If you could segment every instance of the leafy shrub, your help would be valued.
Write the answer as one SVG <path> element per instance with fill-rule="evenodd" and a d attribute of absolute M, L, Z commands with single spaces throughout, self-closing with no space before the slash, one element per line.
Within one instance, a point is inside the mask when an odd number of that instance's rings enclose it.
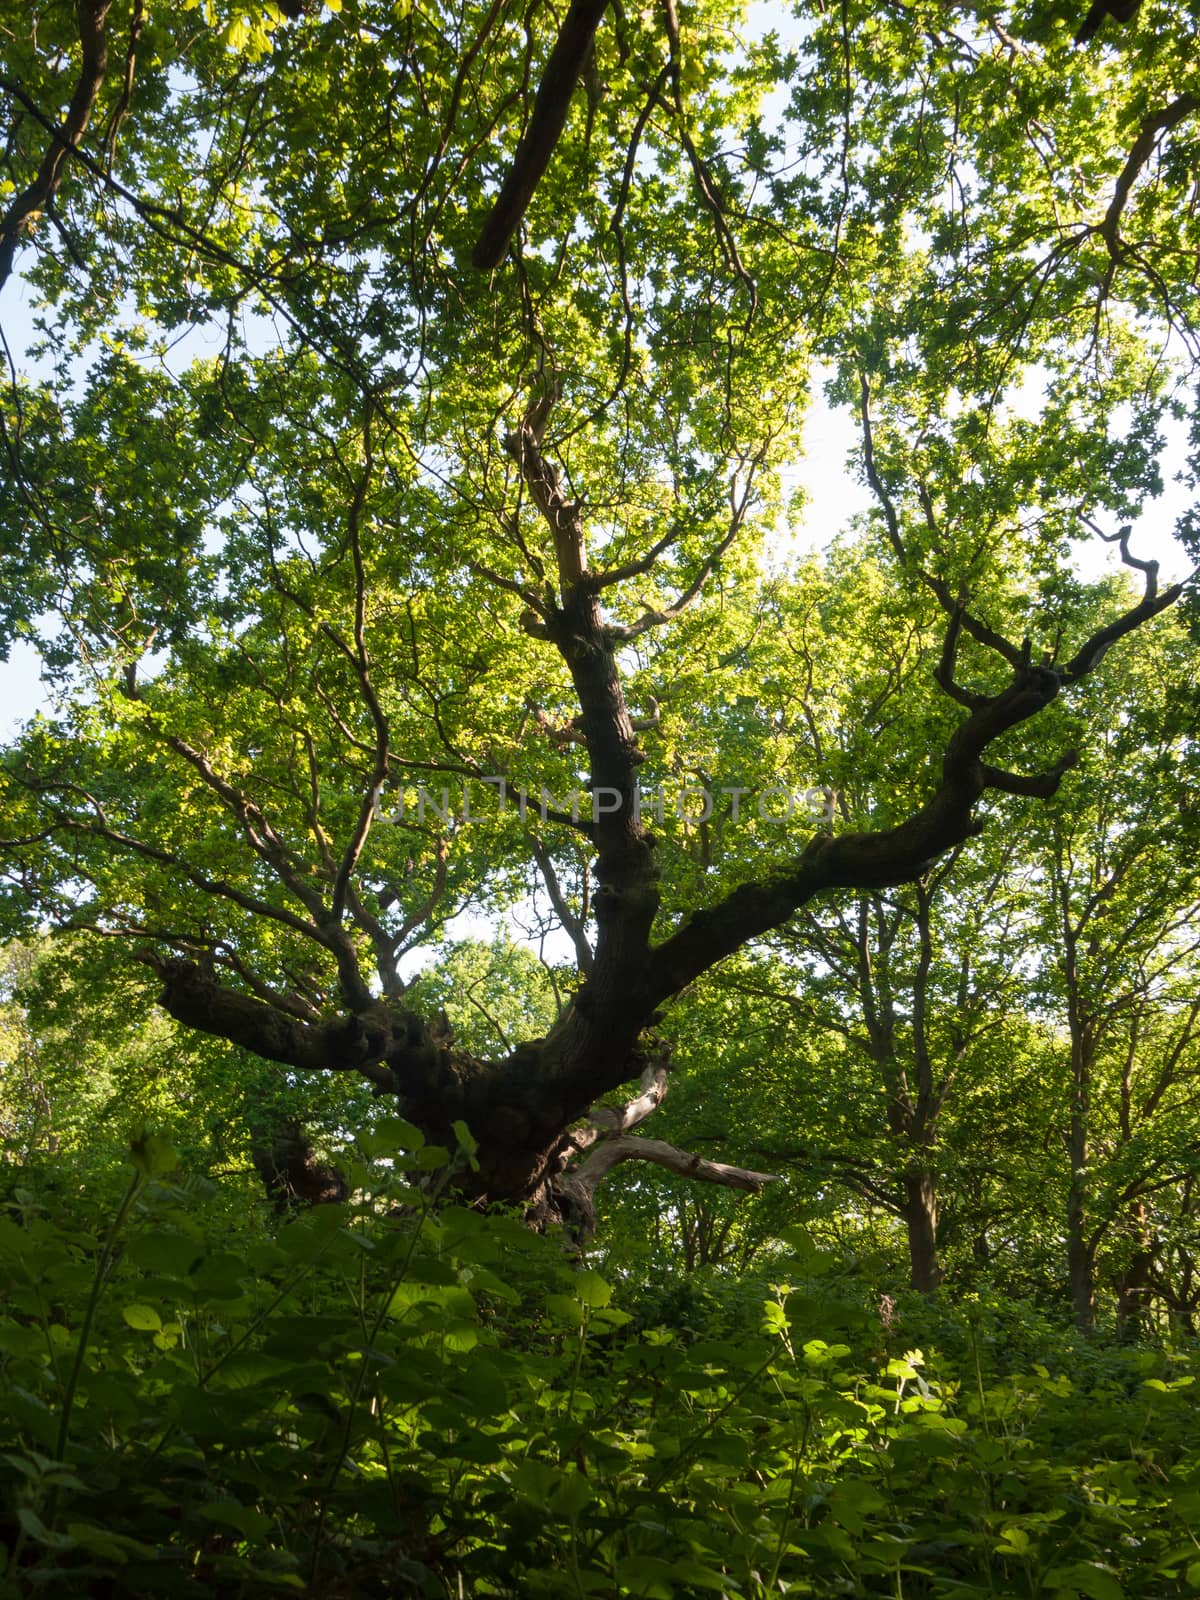
<path fill-rule="evenodd" d="M 1044 1359 L 1013 1364 L 999 1339 L 1011 1316 L 999 1307 L 872 1307 L 868 1287 L 796 1234 L 770 1279 L 744 1276 L 644 1287 L 610 1284 L 514 1219 L 434 1203 L 450 1157 L 395 1121 L 365 1140 L 356 1203 L 321 1207 L 284 1222 L 204 1188 L 169 1181 L 169 1156 L 149 1143 L 112 1222 L 86 1227 L 29 1199 L 0 1220 L 0 1269 L 12 1286 L 0 1323 L 5 1597 L 99 1595 L 538 1596 L 930 1596 L 1025 1595 L 1100 1600 L 1192 1594 L 1200 1583 L 1194 1363 L 1152 1352 L 1085 1348 L 1032 1323 Z"/>

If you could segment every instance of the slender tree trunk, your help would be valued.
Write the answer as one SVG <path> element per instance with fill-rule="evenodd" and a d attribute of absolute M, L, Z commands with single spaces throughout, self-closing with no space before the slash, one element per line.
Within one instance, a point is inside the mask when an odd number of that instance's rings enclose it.
<path fill-rule="evenodd" d="M 1061 870 L 1055 893 L 1059 896 L 1062 920 L 1064 971 L 1067 994 L 1067 1014 L 1071 1045 L 1071 1099 L 1066 1141 L 1069 1171 L 1066 1219 L 1068 1287 L 1076 1326 L 1085 1334 L 1094 1328 L 1095 1276 L 1095 1241 L 1088 1238 L 1087 1225 L 1092 1088 L 1095 1040 L 1092 1024 L 1083 1004 L 1077 947 L 1077 930 L 1071 923 L 1067 893 Z"/>
<path fill-rule="evenodd" d="M 1195 1313 L 1200 1303 L 1200 1297 L 1197 1293 L 1197 1270 L 1195 1257 L 1181 1244 L 1176 1246 L 1175 1253 L 1179 1273 L 1174 1307 L 1180 1329 L 1188 1335 L 1194 1335 L 1197 1331 Z M 1197 1211 L 1192 1179 L 1188 1178 L 1184 1183 L 1179 1216 L 1195 1222 Z"/>
<path fill-rule="evenodd" d="M 1196 1292 L 1196 1278 L 1195 1265 L 1191 1257 L 1181 1250 L 1179 1253 L 1183 1262 L 1180 1287 L 1175 1296 L 1173 1310 L 1180 1329 L 1191 1337 L 1197 1333 L 1196 1311 L 1200 1306 L 1200 1297 Z"/>
<path fill-rule="evenodd" d="M 904 1212 L 910 1259 L 912 1288 L 929 1294 L 939 1287 L 944 1278 L 938 1254 L 937 1239 L 938 1216 L 936 1175 L 927 1168 L 905 1174 L 905 1205 Z"/>
<path fill-rule="evenodd" d="M 940 1102 L 945 1086 L 938 1090 L 928 1028 L 930 978 L 933 966 L 933 942 L 931 922 L 931 894 L 927 884 L 919 880 L 915 885 L 917 928 L 920 954 L 913 986 L 912 1015 L 915 1096 L 908 1119 L 907 1136 L 916 1147 L 917 1164 L 906 1171 L 904 1178 L 906 1227 L 908 1238 L 912 1288 L 929 1295 L 941 1285 L 943 1274 L 938 1252 L 938 1200 L 937 1175 L 929 1162 L 938 1138 Z"/>
<path fill-rule="evenodd" d="M 1073 1124 L 1070 1155 L 1072 1167 L 1067 1203 L 1067 1258 L 1069 1291 L 1076 1325 L 1082 1332 L 1090 1332 L 1094 1325 L 1094 1252 L 1086 1234 L 1086 1179 L 1084 1173 L 1086 1158 L 1086 1140 L 1080 1140 L 1080 1148 L 1076 1148 L 1075 1129 Z"/>

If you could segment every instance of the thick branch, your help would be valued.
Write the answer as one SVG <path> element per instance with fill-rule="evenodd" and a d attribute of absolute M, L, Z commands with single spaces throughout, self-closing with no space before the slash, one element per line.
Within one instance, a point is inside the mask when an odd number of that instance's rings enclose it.
<path fill-rule="evenodd" d="M 158 1004 L 183 1025 L 232 1042 L 264 1058 L 303 1071 L 355 1072 L 371 1081 L 379 1092 L 411 1097 L 415 1104 L 452 1104 L 461 1073 L 415 1012 L 377 1002 L 369 1013 L 305 1022 L 249 995 L 222 985 L 205 966 L 192 960 L 161 957 L 147 950 L 138 957 L 164 981 Z"/>
<path fill-rule="evenodd" d="M 596 977 L 585 985 L 546 1041 L 560 1064 L 557 1076 L 566 1103 L 584 1104 L 623 1081 L 623 1064 L 637 1034 L 663 1004 L 743 945 L 782 925 L 813 897 L 837 889 L 880 889 L 914 881 L 944 854 L 982 830 L 973 809 L 989 787 L 1049 798 L 1072 759 L 1069 754 L 1048 772 L 1024 779 L 984 763 L 984 751 L 1000 737 L 1036 715 L 1095 666 L 1110 643 L 1170 605 L 1180 593 L 1178 588 L 1146 600 L 1095 633 L 1066 669 L 1029 663 L 1027 647 L 1021 646 L 1009 686 L 974 706 L 948 739 L 938 782 L 926 802 L 901 825 L 879 831 L 814 835 L 791 865 L 764 881 L 744 883 L 717 904 L 697 911 L 660 945 L 645 952 L 641 942 L 656 900 L 653 878 L 636 859 L 637 845 L 645 845 L 645 834 L 627 836 L 633 873 L 628 880 L 643 915 L 628 922 L 618 962 L 606 962 L 606 907 L 596 900 L 600 930 Z M 584 704 L 604 702 L 587 683 Z M 610 738 L 616 725 L 605 719 Z M 589 749 L 595 752 L 589 727 Z"/>
<path fill-rule="evenodd" d="M 553 532 L 562 606 L 551 615 L 546 628 L 570 670 L 580 705 L 578 723 L 588 750 L 595 803 L 593 833 L 600 854 L 597 875 L 603 890 L 595 905 L 598 918 L 618 905 L 615 895 L 619 881 L 645 889 L 655 877 L 642 826 L 636 814 L 634 773 L 642 759 L 625 699 L 610 632 L 602 619 L 598 597 L 585 572 L 584 535 L 580 507 L 563 496 L 556 470 L 541 453 L 535 430 L 528 422 L 504 442 L 535 502 Z M 637 916 L 644 938 L 657 903 L 656 896 L 641 896 Z"/>
<path fill-rule="evenodd" d="M 1156 581 L 1157 563 L 1148 563 L 1146 590 L 1142 601 L 1123 615 L 1104 627 L 1095 631 L 1062 671 L 1063 686 L 1070 686 L 1094 670 L 1113 643 L 1174 604 L 1183 593 L 1183 583 L 1177 583 L 1158 595 Z"/>
<path fill-rule="evenodd" d="M 102 85 L 107 65 L 107 46 L 105 26 L 111 0 L 78 0 L 76 16 L 82 54 L 80 73 L 61 128 L 55 131 L 53 143 L 45 155 L 34 179 L 10 204 L 0 223 L 0 289 L 10 276 L 17 246 L 22 234 L 29 232 L 38 215 L 49 207 L 62 181 L 68 154 L 77 147 L 88 125 Z"/>
<path fill-rule="evenodd" d="M 715 907 L 698 912 L 652 953 L 647 972 L 645 1004 L 652 1009 L 751 939 L 781 925 L 817 893 L 836 888 L 884 888 L 913 880 L 939 857 L 982 829 L 972 810 L 989 784 L 981 753 L 1000 736 L 1040 712 L 1057 697 L 1062 680 L 1052 668 L 1031 666 L 1018 671 L 1009 687 L 972 711 L 949 738 L 939 782 L 926 804 L 907 821 L 889 830 L 812 837 L 794 867 L 765 882 L 743 884 Z M 1057 785 L 1046 779 L 1048 793 Z"/>
<path fill-rule="evenodd" d="M 1127 22 L 1136 14 L 1141 0 L 1094 0 L 1074 38 L 1074 43 L 1078 46 L 1089 42 L 1100 29 L 1106 17 L 1111 15 L 1117 22 Z"/>
<path fill-rule="evenodd" d="M 562 600 L 566 604 L 582 578 L 585 562 L 584 538 L 579 504 L 567 500 L 562 492 L 557 471 L 542 453 L 535 429 L 526 422 L 519 431 L 508 435 L 504 442 L 505 450 L 519 466 L 522 479 L 552 532 Z"/>
<path fill-rule="evenodd" d="M 617 567 L 606 569 L 591 575 L 591 581 L 596 589 L 608 588 L 646 574 L 651 571 L 661 556 L 683 536 L 684 529 L 673 525 L 640 557 L 628 561 Z"/>
<path fill-rule="evenodd" d="M 165 985 L 158 1001 L 171 1016 L 186 1026 L 228 1040 L 264 1058 L 305 1071 L 332 1070 L 367 1070 L 383 1053 L 387 1040 L 381 1033 L 377 1038 L 356 1018 L 339 1018 L 317 1024 L 304 1022 L 263 1001 L 220 984 L 196 962 L 174 958 L 162 959 L 145 953 L 141 958 L 160 975 Z"/>
<path fill-rule="evenodd" d="M 1138 134 L 1116 183 L 1112 199 L 1099 230 L 1112 257 L 1117 260 L 1121 248 L 1120 223 L 1124 208 L 1138 176 L 1156 150 L 1160 135 L 1170 130 L 1200 107 L 1200 98 L 1185 92 L 1167 106 L 1143 118 Z M 1115 8 L 1109 0 L 1107 5 L 1099 3 L 1092 12 Z M 1080 39 L 1086 37 L 1081 29 Z"/>
<path fill-rule="evenodd" d="M 936 680 L 961 704 L 971 705 L 970 693 L 953 683 L 952 671 L 960 630 L 965 629 L 970 635 L 1013 667 L 1020 669 L 1028 659 L 1027 650 L 1012 643 L 967 610 L 963 601 L 953 595 L 945 581 L 925 568 L 917 568 L 918 574 L 951 619 L 951 629 L 948 634 L 939 671 L 947 680 L 935 673 Z M 870 486 L 883 512 L 888 540 L 896 557 L 906 566 L 912 565 L 902 537 L 898 512 L 878 469 L 875 457 L 873 425 L 870 412 L 871 390 L 866 374 L 860 372 L 860 387 L 864 469 Z M 918 494 L 927 523 L 936 540 L 940 538 L 930 495 L 923 484 L 918 486 Z"/>
<path fill-rule="evenodd" d="M 364 463 L 355 485 L 348 516 L 348 534 L 353 563 L 355 586 L 354 643 L 351 660 L 375 733 L 373 763 L 369 788 L 362 798 L 354 829 L 346 845 L 335 878 L 331 908 L 334 918 L 340 921 L 346 906 L 352 876 L 366 842 L 373 821 L 378 795 L 388 775 L 390 752 L 390 727 L 374 686 L 366 643 L 367 582 L 361 542 L 362 517 L 373 469 L 369 413 L 363 427 Z"/>
<path fill-rule="evenodd" d="M 933 673 L 934 679 L 946 694 L 973 711 L 985 703 L 987 696 L 969 690 L 958 684 L 954 676 L 957 659 L 957 653 L 963 625 L 964 611 L 961 604 L 955 606 L 951 612 L 940 660 Z"/>
<path fill-rule="evenodd" d="M 132 98 L 137 61 L 137 52 L 145 22 L 145 0 L 134 0 L 130 26 L 120 98 L 109 117 L 104 136 L 107 163 L 110 171 L 114 160 L 117 138 L 121 127 L 128 114 Z"/>
<path fill-rule="evenodd" d="M 1014 774 L 986 763 L 980 763 L 986 788 L 1025 797 L 1048 799 L 1055 794 L 1064 774 L 1078 763 L 1079 753 L 1076 749 L 1066 753 L 1053 767 L 1042 773 L 1028 775 Z"/>
<path fill-rule="evenodd" d="M 1039 713 L 1056 698 L 1061 688 L 1075 684 L 1097 665 L 1110 645 L 1174 603 L 1182 591 L 1182 584 L 1157 595 L 1154 563 L 1146 563 L 1146 593 L 1141 603 L 1094 633 L 1063 670 L 1026 664 L 1024 649 L 1009 688 L 975 706 L 949 739 L 938 784 L 927 803 L 907 821 L 889 830 L 812 837 L 794 867 L 765 882 L 744 884 L 712 908 L 697 912 L 651 954 L 643 1000 L 648 1012 L 750 940 L 782 924 L 816 894 L 835 888 L 880 889 L 916 879 L 936 859 L 982 829 L 972 810 L 987 788 L 1049 799 L 1076 758 L 1071 751 L 1046 773 L 1022 777 L 983 762 L 983 753 L 997 738 Z"/>
<path fill-rule="evenodd" d="M 566 121 L 572 95 L 587 62 L 597 28 L 607 8 L 608 0 L 572 0 L 547 63 L 536 95 L 528 127 L 518 145 L 505 180 L 482 229 L 472 257 L 472 264 L 483 271 L 498 267 L 549 162 Z"/>
<path fill-rule="evenodd" d="M 572 1180 L 589 1192 L 593 1191 L 616 1165 L 631 1159 L 650 1161 L 682 1176 L 756 1194 L 768 1183 L 782 1181 L 779 1175 L 761 1172 L 707 1160 L 662 1141 L 634 1135 L 622 1135 L 599 1144 L 571 1175 Z"/>

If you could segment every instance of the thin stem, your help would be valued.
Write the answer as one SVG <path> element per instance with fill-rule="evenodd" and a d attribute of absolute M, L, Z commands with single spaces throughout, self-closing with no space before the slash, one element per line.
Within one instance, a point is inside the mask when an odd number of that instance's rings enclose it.
<path fill-rule="evenodd" d="M 136 1169 L 111 1225 L 95 1272 L 79 1335 L 75 1356 L 63 1401 L 55 1452 L 58 1461 L 64 1460 L 68 1441 L 72 1410 L 102 1287 L 114 1253 L 116 1242 L 134 1199 L 143 1181 L 143 1173 Z"/>

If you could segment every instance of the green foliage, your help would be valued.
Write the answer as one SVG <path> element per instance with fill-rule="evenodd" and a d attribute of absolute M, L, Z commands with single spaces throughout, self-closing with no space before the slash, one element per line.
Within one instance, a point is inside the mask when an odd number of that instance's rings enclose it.
<path fill-rule="evenodd" d="M 104 946 L 43 938 L 6 945 L 0 958 L 0 1190 L 31 1185 L 45 1198 L 72 1205 L 82 1190 L 115 1204 L 124 1182 L 119 1170 L 131 1142 L 148 1126 L 163 1134 L 191 1173 L 226 1173 L 249 1168 L 251 1142 L 298 1114 L 316 1138 L 335 1136 L 350 1118 L 366 1126 L 371 1122 L 371 1101 L 364 1088 L 356 1094 L 323 1078 L 302 1081 L 223 1043 L 184 1033 L 159 1011 L 146 1009 L 140 983 Z"/>
<path fill-rule="evenodd" d="M 410 1001 L 427 1013 L 444 1012 L 457 1040 L 478 1056 L 496 1055 L 511 1049 L 515 1041 L 548 1033 L 559 1002 L 552 976 L 528 947 L 498 936 L 488 945 L 468 940 L 456 942 L 437 953 L 437 959 L 409 986 Z"/>
<path fill-rule="evenodd" d="M 663 613 L 621 658 L 629 707 L 658 713 L 643 738 L 646 784 L 748 784 L 748 824 L 663 827 L 664 928 L 762 858 L 788 860 L 798 841 L 759 821 L 752 802 L 781 778 L 840 790 L 839 827 L 887 826 L 924 793 L 956 708 L 929 687 L 942 625 L 919 565 L 1002 629 L 1065 658 L 1108 606 L 1075 577 L 1070 550 L 1093 518 L 1130 518 L 1161 493 L 1162 423 L 1181 403 L 1194 300 L 1193 118 L 1182 120 L 1127 195 L 1120 247 L 1098 225 L 1144 116 L 1196 87 L 1180 8 L 1147 0 L 1126 54 L 1072 50 L 1062 16 L 1028 3 L 995 28 L 974 6 L 816 8 L 758 37 L 739 7 L 698 0 L 681 8 L 678 103 L 664 103 L 664 17 L 613 9 L 513 253 L 492 279 L 466 268 L 486 202 L 516 145 L 557 20 L 469 0 L 422 8 L 386 0 L 310 6 L 290 24 L 275 6 L 211 1 L 139 15 L 127 102 L 111 65 L 84 146 L 96 169 L 68 169 L 49 225 L 30 231 L 22 262 L 44 332 L 41 363 L 13 379 L 0 413 L 21 491 L 0 504 L 0 640 L 33 635 L 56 679 L 90 691 L 30 731 L 0 767 L 3 834 L 20 857 L 0 925 L 28 935 L 45 921 L 211 957 L 231 984 L 336 1009 L 335 963 L 299 924 L 386 768 L 388 799 L 409 779 L 440 791 L 481 775 L 562 795 L 583 782 L 576 691 L 558 653 L 522 627 L 554 573 L 553 541 L 503 443 L 531 405 L 556 393 L 545 446 L 585 517 L 590 565 L 631 574 L 606 590 L 606 615 L 618 626 Z M 371 829 L 354 861 L 361 907 L 347 931 L 364 963 L 379 955 L 370 925 L 404 946 L 438 946 L 451 905 L 504 913 L 540 880 L 530 829 L 495 803 L 467 829 L 413 821 Z M 812 387 L 825 374 L 837 399 L 873 398 L 876 470 L 910 554 L 898 561 L 876 512 L 866 539 L 779 578 L 779 541 L 802 511 L 784 493 Z M 80 51 L 60 8 L 33 6 L 5 32 L 6 72 L 41 107 L 55 107 Z M 587 922 L 589 850 L 560 828 L 538 841 Z M 2 160 L 9 193 L 37 169 L 44 128 L 20 110 Z M 244 802 L 271 823 L 279 848 L 264 865 L 235 809 Z M 970 681 L 994 683 L 998 661 L 968 641 Z"/>
<path fill-rule="evenodd" d="M 1004 1301 L 975 1301 L 957 1312 L 913 1298 L 872 1304 L 867 1282 L 796 1232 L 760 1275 L 644 1289 L 567 1265 L 558 1246 L 508 1217 L 431 1207 L 417 1161 L 397 1154 L 416 1130 L 383 1129 L 393 1154 L 362 1167 L 365 1187 L 352 1205 L 319 1208 L 268 1233 L 256 1213 L 222 1203 L 212 1190 L 137 1176 L 102 1245 L 74 1219 L 29 1212 L 0 1220 L 0 1261 L 12 1289 L 0 1321 L 5 1561 L 0 1594 L 103 1594 L 616 1595 L 662 1600 L 699 1594 L 950 1597 L 1017 1593 L 1057 1600 L 1183 1596 L 1195 1588 L 1194 1520 L 1200 1489 L 1194 1360 L 1147 1350 L 1103 1350 Z"/>

